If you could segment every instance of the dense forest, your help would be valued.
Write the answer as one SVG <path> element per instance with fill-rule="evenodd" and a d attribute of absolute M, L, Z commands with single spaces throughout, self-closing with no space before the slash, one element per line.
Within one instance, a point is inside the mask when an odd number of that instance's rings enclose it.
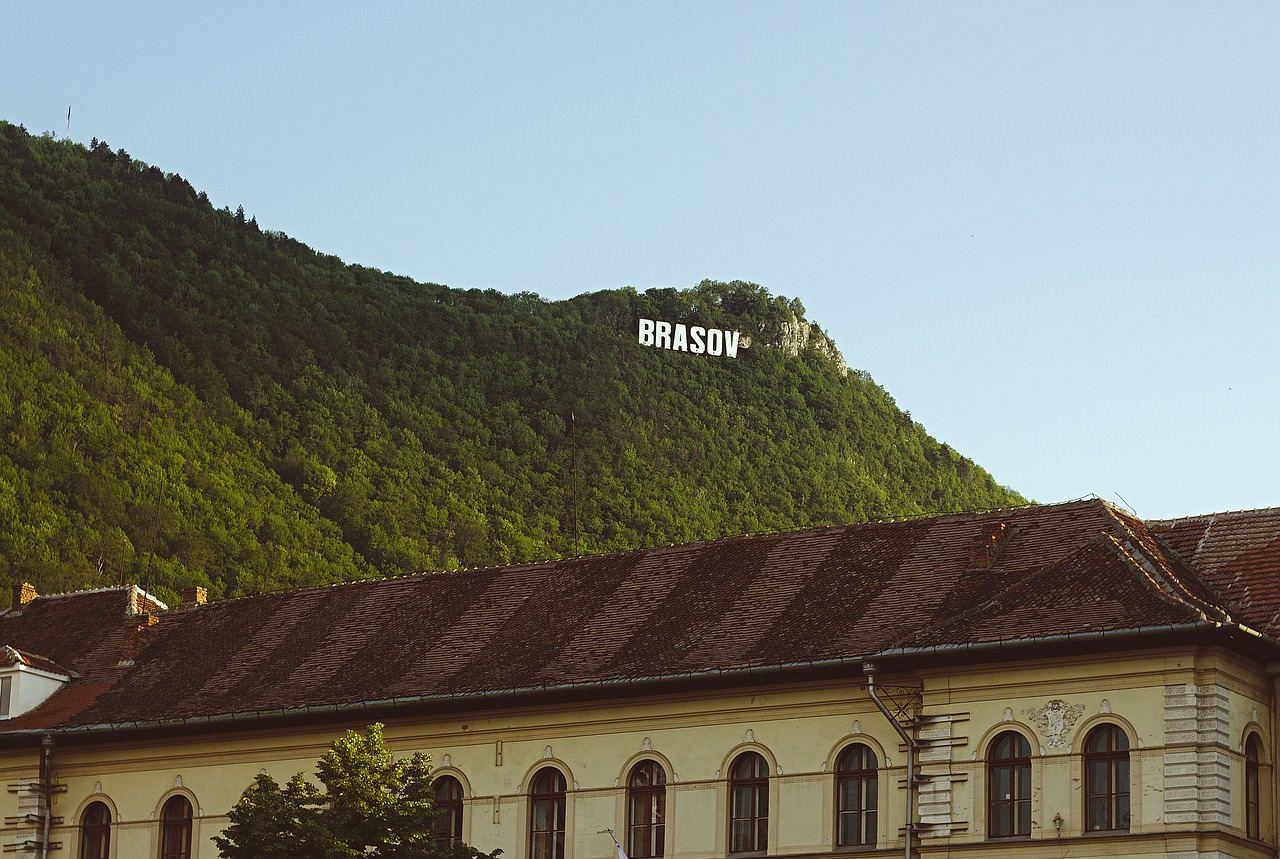
<path fill-rule="evenodd" d="M 611 289 L 551 303 L 533 294 L 451 289 L 341 262 L 235 212 L 216 208 L 185 180 L 95 140 L 89 148 L 0 122 L 0 576 L 33 581 L 42 592 L 138 581 L 165 600 L 188 585 L 204 585 L 217 597 L 373 576 L 613 551 L 739 533 L 1025 503 L 970 461 L 928 435 L 864 372 L 846 369 L 835 347 L 800 304 L 751 283 L 706 281 L 687 289 Z M 741 331 L 750 339 L 734 360 L 638 346 L 640 317 Z"/>

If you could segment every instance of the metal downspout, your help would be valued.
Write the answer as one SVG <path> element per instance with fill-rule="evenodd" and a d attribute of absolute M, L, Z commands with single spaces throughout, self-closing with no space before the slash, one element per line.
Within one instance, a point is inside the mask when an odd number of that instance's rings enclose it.
<path fill-rule="evenodd" d="M 1268 663 L 1264 669 L 1271 679 L 1270 717 L 1268 721 L 1269 740 L 1273 743 L 1272 748 L 1277 748 L 1275 743 L 1280 740 L 1280 713 L 1276 712 L 1280 704 L 1280 663 Z M 1268 814 L 1271 821 L 1280 820 L 1280 767 L 1273 767 L 1270 786 L 1270 801 L 1268 807 L 1260 809 L 1260 816 L 1264 813 Z M 1271 855 L 1280 857 L 1280 848 L 1276 848 Z M 1260 820 L 1265 829 L 1266 824 Z"/>
<path fill-rule="evenodd" d="M 44 792 L 44 810 L 43 831 L 40 854 L 42 859 L 47 859 L 52 817 L 52 753 L 54 742 L 52 736 L 46 733 L 42 739 L 41 781 Z"/>
<path fill-rule="evenodd" d="M 916 744 L 892 715 L 876 693 L 874 678 L 878 667 L 873 663 L 868 662 L 863 664 L 863 670 L 867 680 L 867 689 L 869 696 L 876 706 L 897 732 L 907 749 L 906 810 L 904 827 L 905 831 L 904 859 L 913 859 L 914 819 L 915 756 Z"/>

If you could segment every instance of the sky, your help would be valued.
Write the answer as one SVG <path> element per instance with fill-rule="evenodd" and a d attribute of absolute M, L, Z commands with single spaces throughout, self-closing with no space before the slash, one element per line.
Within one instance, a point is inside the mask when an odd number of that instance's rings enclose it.
<path fill-rule="evenodd" d="M 213 200 L 343 260 L 455 287 L 535 293 L 552 300 L 612 287 L 691 287 L 703 279 L 751 281 L 800 302 L 835 340 L 850 366 L 865 370 L 931 433 L 983 466 L 1000 482 L 1041 503 L 1095 495 L 1150 519 L 1280 505 L 1280 54 L 1280 4 L 1272 2 L 740 2 L 426 3 L 230 2 L 191 4 L 126 1 L 11 3 L 0 31 L 0 119 L 65 136 L 86 144 L 94 137 L 189 181 Z"/>

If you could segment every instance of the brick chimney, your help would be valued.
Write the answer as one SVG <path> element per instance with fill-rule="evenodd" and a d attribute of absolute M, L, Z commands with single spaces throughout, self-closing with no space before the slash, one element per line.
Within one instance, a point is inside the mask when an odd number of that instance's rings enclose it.
<path fill-rule="evenodd" d="M 12 587 L 12 595 L 11 610 L 19 609 L 39 596 L 34 586 L 30 583 L 25 581 L 15 582 Z"/>
<path fill-rule="evenodd" d="M 125 630 L 121 657 L 121 661 L 133 661 L 155 637 L 159 630 L 160 617 L 150 614 L 145 614 L 137 617 Z"/>
<path fill-rule="evenodd" d="M 181 604 L 185 606 L 204 605 L 207 601 L 207 589 L 199 586 L 185 588 L 181 594 Z"/>
<path fill-rule="evenodd" d="M 991 568 L 1005 547 L 1009 538 L 1017 532 L 1018 528 L 1010 526 L 1008 522 L 996 522 L 983 524 L 981 534 L 970 547 L 968 559 L 968 568 L 974 570 Z"/>
<path fill-rule="evenodd" d="M 169 607 L 135 585 L 131 585 L 130 606 L 130 613 L 142 615 L 152 613 L 166 611 Z"/>

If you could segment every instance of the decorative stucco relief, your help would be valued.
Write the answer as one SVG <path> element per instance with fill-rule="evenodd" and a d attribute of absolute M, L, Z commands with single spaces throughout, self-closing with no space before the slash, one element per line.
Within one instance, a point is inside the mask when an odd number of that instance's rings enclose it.
<path fill-rule="evenodd" d="M 1068 704 L 1061 699 L 1052 699 L 1042 707 L 1026 709 L 1024 712 L 1045 737 L 1051 748 L 1062 748 L 1066 743 L 1066 735 L 1085 710 L 1084 704 Z"/>

